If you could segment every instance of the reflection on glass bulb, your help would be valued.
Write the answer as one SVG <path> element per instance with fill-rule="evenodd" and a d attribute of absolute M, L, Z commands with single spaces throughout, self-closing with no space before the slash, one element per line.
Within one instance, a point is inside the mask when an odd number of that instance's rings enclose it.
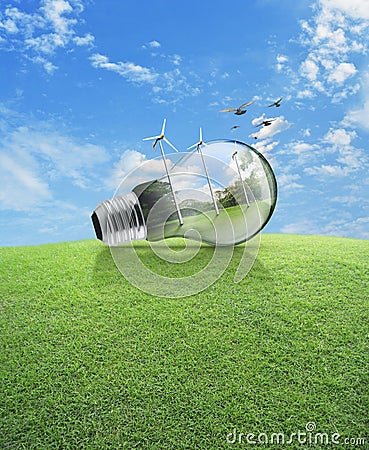
<path fill-rule="evenodd" d="M 99 203 L 92 215 L 92 220 L 97 238 L 112 246 L 131 241 L 144 239 L 155 241 L 171 237 L 183 237 L 218 246 L 234 245 L 247 241 L 257 234 L 268 222 L 275 208 L 277 197 L 277 186 L 275 177 L 271 167 L 263 155 L 249 145 L 236 141 L 222 141 L 208 142 L 187 153 L 174 153 L 165 156 L 166 172 L 163 167 L 163 160 L 151 160 L 133 171 L 121 184 L 114 198 Z"/>

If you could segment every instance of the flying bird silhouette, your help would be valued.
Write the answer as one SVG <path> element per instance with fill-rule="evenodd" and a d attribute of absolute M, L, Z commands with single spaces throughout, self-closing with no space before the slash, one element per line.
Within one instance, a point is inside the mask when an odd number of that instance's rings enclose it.
<path fill-rule="evenodd" d="M 241 126 L 235 125 L 231 127 L 231 130 L 239 128 Z"/>
<path fill-rule="evenodd" d="M 275 118 L 271 119 L 268 119 L 264 120 L 258 124 L 254 125 L 257 127 L 262 126 L 268 126 L 272 124 L 272 122 L 276 120 Z"/>
<path fill-rule="evenodd" d="M 280 104 L 283 98 L 283 97 L 280 98 L 276 101 L 273 103 L 267 106 L 270 107 L 274 107 L 272 106 L 279 107 L 280 107 Z"/>
<path fill-rule="evenodd" d="M 234 112 L 235 115 L 242 115 L 246 113 L 247 111 L 245 108 L 253 103 L 254 103 L 254 99 L 253 101 L 247 102 L 236 108 L 227 108 L 220 111 L 221 112 Z"/>

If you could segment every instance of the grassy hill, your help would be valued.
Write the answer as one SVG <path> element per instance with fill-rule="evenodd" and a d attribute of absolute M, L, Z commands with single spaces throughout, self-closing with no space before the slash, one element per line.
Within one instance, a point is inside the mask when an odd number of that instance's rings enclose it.
<path fill-rule="evenodd" d="M 250 448 L 241 436 L 241 444 L 226 443 L 228 433 L 283 433 L 287 436 L 304 430 L 308 421 L 316 424 L 316 432 L 342 435 L 340 439 L 366 437 L 368 446 L 369 404 L 369 241 L 335 238 L 283 235 L 263 235 L 258 259 L 248 276 L 239 284 L 233 284 L 233 276 L 242 252 L 236 251 L 231 264 L 217 283 L 198 295 L 182 299 L 159 298 L 144 294 L 129 284 L 116 269 L 108 248 L 96 241 L 0 249 L 0 311 L 1 339 L 0 364 L 0 449 L 114 449 L 118 448 L 165 449 L 281 448 L 302 448 L 297 441 L 285 446 L 254 444 Z M 312 446 L 306 448 L 332 448 L 332 446 Z"/>

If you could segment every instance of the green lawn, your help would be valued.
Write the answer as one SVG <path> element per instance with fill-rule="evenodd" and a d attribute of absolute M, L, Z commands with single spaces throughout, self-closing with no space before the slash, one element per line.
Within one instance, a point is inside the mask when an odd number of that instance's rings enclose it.
<path fill-rule="evenodd" d="M 346 448 L 368 448 L 369 402 L 369 241 L 334 238 L 284 235 L 263 235 L 259 256 L 248 276 L 239 285 L 232 282 L 243 249 L 237 250 L 228 269 L 216 283 L 198 295 L 181 299 L 159 298 L 144 294 L 129 284 L 116 269 L 108 248 L 96 240 L 32 247 L 0 248 L 0 322 L 1 328 L 0 373 L 0 449 L 138 449 L 309 448 L 333 448 L 333 446 L 303 446 L 295 441 L 290 446 L 233 444 L 226 443 L 226 435 L 234 431 L 246 433 L 291 433 L 305 430 L 306 422 L 316 422 L 316 431 L 351 438 L 367 437 L 367 445 Z M 200 257 L 191 267 L 204 265 Z M 203 254 L 207 259 L 209 249 L 204 247 Z"/>

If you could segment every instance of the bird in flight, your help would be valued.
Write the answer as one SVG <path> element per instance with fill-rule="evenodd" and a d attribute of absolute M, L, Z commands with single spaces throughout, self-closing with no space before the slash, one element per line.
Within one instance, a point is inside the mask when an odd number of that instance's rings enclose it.
<path fill-rule="evenodd" d="M 280 104 L 283 98 L 283 97 L 280 98 L 276 101 L 273 103 L 267 106 L 270 107 L 274 107 L 272 106 L 279 107 L 280 107 Z"/>
<path fill-rule="evenodd" d="M 271 119 L 266 119 L 259 123 L 260 124 L 255 125 L 256 127 L 263 126 L 268 126 L 272 124 L 272 122 L 276 120 L 275 118 Z"/>
<path fill-rule="evenodd" d="M 253 101 L 255 100 L 248 102 L 243 104 L 237 108 L 229 108 L 221 110 L 220 112 L 234 112 L 235 115 L 241 115 L 245 114 L 247 110 L 245 108 L 255 102 Z"/>
<path fill-rule="evenodd" d="M 241 126 L 235 125 L 231 127 L 231 130 L 239 128 Z"/>

